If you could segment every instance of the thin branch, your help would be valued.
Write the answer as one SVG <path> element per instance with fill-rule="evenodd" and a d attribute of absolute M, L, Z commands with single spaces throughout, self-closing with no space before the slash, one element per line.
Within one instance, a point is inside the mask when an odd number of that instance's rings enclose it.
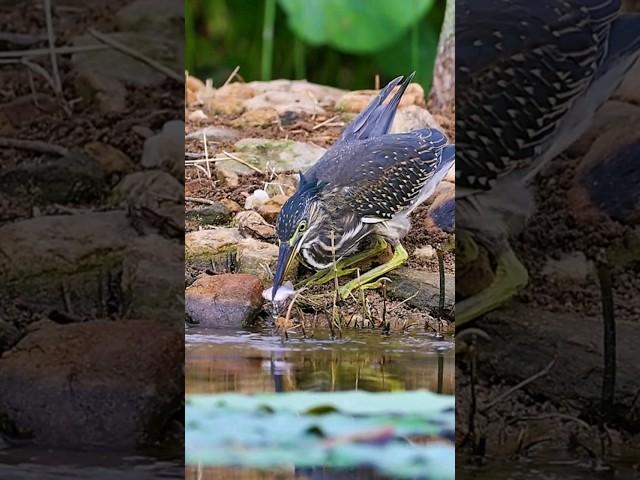
<path fill-rule="evenodd" d="M 84 45 L 82 46 L 65 46 L 52 49 L 48 48 L 23 50 L 4 51 L 0 52 L 0 58 L 15 58 L 30 57 L 45 56 L 50 55 L 52 51 L 57 55 L 78 53 L 101 50 L 112 48 L 106 45 Z"/>
<path fill-rule="evenodd" d="M 229 76 L 220 88 L 222 88 L 229 84 L 236 75 L 238 72 L 240 68 L 240 65 L 237 65 Z"/>
<path fill-rule="evenodd" d="M 532 382 L 548 373 L 555 363 L 555 359 L 553 359 L 545 368 L 535 374 L 524 380 L 500 395 L 483 407 L 478 410 L 481 412 L 485 412 L 508 396 Z"/>
<path fill-rule="evenodd" d="M 257 172 L 257 173 L 264 174 L 264 172 L 263 171 L 238 157 L 226 151 L 223 151 L 223 154 L 232 159 L 253 170 Z"/>
<path fill-rule="evenodd" d="M 208 199 L 195 197 L 185 197 L 185 201 L 196 203 L 211 205 L 216 205 L 219 203 Z"/>
<path fill-rule="evenodd" d="M 49 143 L 40 141 L 24 140 L 2 137 L 0 137 L 0 147 L 4 147 L 35 151 L 42 153 L 55 154 L 60 156 L 64 156 L 68 155 L 69 151 L 67 148 Z"/>
<path fill-rule="evenodd" d="M 185 81 L 183 75 L 176 72 L 154 60 L 145 55 L 98 31 L 92 28 L 87 31 L 93 36 L 100 41 L 108 45 L 122 53 L 138 60 L 146 64 L 152 68 L 163 73 L 173 79 L 182 84 Z"/>
<path fill-rule="evenodd" d="M 52 13 L 51 0 L 44 0 L 44 5 L 49 51 L 50 59 L 53 73 L 54 85 L 54 90 L 57 96 L 62 97 L 62 85 L 60 77 L 55 49 L 55 35 L 53 27 Z"/>

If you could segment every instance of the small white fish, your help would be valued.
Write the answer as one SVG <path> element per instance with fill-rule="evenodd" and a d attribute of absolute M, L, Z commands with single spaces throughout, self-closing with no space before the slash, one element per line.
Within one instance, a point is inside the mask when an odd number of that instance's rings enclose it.
<path fill-rule="evenodd" d="M 276 292 L 275 298 L 273 299 L 276 304 L 283 301 L 295 294 L 295 290 L 291 281 L 287 281 L 286 283 L 280 286 Z M 262 295 L 266 300 L 271 301 L 273 286 L 263 291 Z"/>

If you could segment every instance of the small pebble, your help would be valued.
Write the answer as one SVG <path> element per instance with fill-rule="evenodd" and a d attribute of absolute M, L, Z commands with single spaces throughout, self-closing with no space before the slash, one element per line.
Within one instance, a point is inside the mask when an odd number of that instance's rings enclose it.
<path fill-rule="evenodd" d="M 267 192 L 263 190 L 259 189 L 253 192 L 245 201 L 245 209 L 248 210 L 253 209 L 263 204 L 269 200 L 269 196 Z"/>

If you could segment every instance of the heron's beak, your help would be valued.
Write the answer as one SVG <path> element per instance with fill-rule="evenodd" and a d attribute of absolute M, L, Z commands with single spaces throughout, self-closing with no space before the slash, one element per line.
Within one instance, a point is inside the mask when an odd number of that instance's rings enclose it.
<path fill-rule="evenodd" d="M 282 282 L 286 274 L 289 270 L 293 262 L 295 255 L 295 247 L 290 246 L 288 242 L 282 242 L 280 245 L 275 276 L 271 294 L 272 301 L 275 299 L 276 293 L 279 288 L 282 284 Z"/>

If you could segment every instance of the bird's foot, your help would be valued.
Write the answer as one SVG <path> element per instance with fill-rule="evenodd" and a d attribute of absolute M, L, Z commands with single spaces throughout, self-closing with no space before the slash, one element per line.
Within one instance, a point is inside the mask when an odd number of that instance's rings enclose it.
<path fill-rule="evenodd" d="M 485 289 L 479 293 L 462 301 L 456 305 L 455 322 L 458 327 L 484 314 L 497 308 L 509 300 L 527 285 L 528 281 L 528 273 L 526 269 L 518 259 L 513 251 L 510 249 L 498 258 L 495 278 L 491 284 Z"/>
<path fill-rule="evenodd" d="M 379 281 L 374 281 L 383 275 L 403 265 L 408 258 L 408 254 L 402 245 L 398 244 L 395 249 L 393 256 L 389 261 L 370 270 L 357 278 L 350 281 L 345 285 L 338 289 L 339 296 L 343 299 L 347 298 L 353 290 L 361 288 L 365 289 L 378 288 L 383 284 Z"/>
<path fill-rule="evenodd" d="M 335 270 L 333 266 L 316 273 L 309 278 L 302 282 L 306 286 L 321 285 L 332 281 L 337 277 L 341 277 L 356 272 L 357 268 L 352 266 L 367 260 L 376 257 L 387 250 L 388 243 L 383 239 L 379 237 L 374 244 L 365 250 L 352 256 L 336 262 Z"/>

